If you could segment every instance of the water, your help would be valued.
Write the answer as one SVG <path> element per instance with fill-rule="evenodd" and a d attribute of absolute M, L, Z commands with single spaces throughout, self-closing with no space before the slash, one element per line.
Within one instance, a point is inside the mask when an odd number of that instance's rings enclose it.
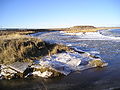
<path fill-rule="evenodd" d="M 78 72 L 73 73 L 67 76 L 60 77 L 49 79 L 44 79 L 40 78 L 34 79 L 27 79 L 9 80 L 4 80 L 0 81 L 0 90 L 6 90 L 4 89 L 11 90 L 119 90 L 120 88 L 120 47 L 120 40 L 115 38 L 119 38 L 120 32 L 120 30 L 116 29 L 118 30 L 110 30 L 102 31 L 102 35 L 106 35 L 106 33 L 108 37 L 114 37 L 114 38 L 110 38 L 104 37 L 103 39 L 99 39 L 101 38 L 97 36 L 95 37 L 90 39 L 90 37 L 87 39 L 81 38 L 80 36 L 72 35 L 65 35 L 62 33 L 57 32 L 45 33 L 40 34 L 40 36 L 38 35 L 36 36 L 41 38 L 44 40 L 48 41 L 52 43 L 58 43 L 68 45 L 76 48 L 81 49 L 88 52 L 99 52 L 102 59 L 109 63 L 110 64 L 106 67 L 102 68 L 97 68 L 89 69 L 84 71 Z M 112 32 L 111 34 L 107 34 L 110 32 Z M 93 38 L 97 38 L 95 39 Z M 117 37 L 116 36 L 117 34 Z M 97 39 L 98 38 L 98 41 Z"/>
<path fill-rule="evenodd" d="M 120 37 L 120 29 L 111 29 L 109 30 L 105 30 L 107 31 L 101 30 L 101 32 L 100 30 L 101 34 L 109 36 L 118 37 Z"/>

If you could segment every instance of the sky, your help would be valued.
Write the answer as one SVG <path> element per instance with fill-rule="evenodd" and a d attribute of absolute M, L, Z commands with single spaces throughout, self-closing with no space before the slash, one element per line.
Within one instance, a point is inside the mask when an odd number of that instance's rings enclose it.
<path fill-rule="evenodd" d="M 74 26 L 81 25 L 91 25 L 99 27 L 104 26 L 120 26 L 120 0 L 0 0 L 0 28 L 61 28 Z"/>

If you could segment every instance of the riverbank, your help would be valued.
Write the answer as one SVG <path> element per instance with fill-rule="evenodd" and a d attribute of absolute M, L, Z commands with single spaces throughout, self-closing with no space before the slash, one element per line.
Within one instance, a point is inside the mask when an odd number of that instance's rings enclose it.
<path fill-rule="evenodd" d="M 72 51 L 69 47 L 62 45 L 55 44 L 51 44 L 47 42 L 43 41 L 42 40 L 37 38 L 24 35 L 22 34 L 27 34 L 24 32 L 22 33 L 21 31 L 20 33 L 17 31 L 12 33 L 8 31 L 7 30 L 7 34 L 5 30 L 5 34 L 1 33 L 0 40 L 0 78 L 3 79 L 21 78 L 23 78 L 25 77 L 24 73 L 25 74 L 27 75 L 32 69 L 33 71 L 33 67 L 29 70 L 27 70 L 29 67 L 30 66 L 37 60 L 39 60 L 43 57 L 45 56 L 49 56 L 55 54 L 65 51 Z M 38 71 L 46 72 L 44 71 L 50 70 L 51 72 L 51 69 L 47 68 L 40 68 L 42 69 Z M 52 70 L 52 72 L 56 72 L 54 75 L 56 77 L 57 71 Z M 27 33 L 31 33 L 32 32 L 27 32 Z M 27 71 L 27 73 L 26 74 L 26 69 Z"/>
<path fill-rule="evenodd" d="M 120 27 L 101 27 L 87 26 L 72 26 L 74 27 L 62 28 L 57 28 L 43 29 L 25 29 L 19 28 L 21 29 L 13 28 L 9 28 L 5 29 L 5 28 L 0 29 L 0 35 L 16 34 L 26 35 L 29 34 L 40 32 L 44 32 L 59 31 L 63 31 L 67 33 L 71 33 L 86 32 L 98 32 L 96 31 L 101 30 L 116 29 L 120 29 Z"/>
<path fill-rule="evenodd" d="M 25 77 L 31 75 L 30 73 L 43 77 L 45 77 L 58 76 L 62 74 L 64 75 L 68 75 L 71 71 L 82 70 L 94 67 L 102 67 L 108 65 L 98 57 L 91 55 L 90 54 L 83 51 L 79 51 L 64 45 L 57 44 L 53 43 L 50 43 L 34 37 L 28 36 L 23 35 L 22 32 L 18 33 L 18 31 L 14 33 L 14 32 L 9 34 L 9 30 L 8 33 L 0 36 L 0 56 L 1 72 L 1 76 L 6 79 L 20 77 Z M 79 66 L 81 63 L 83 58 L 86 58 L 88 64 L 85 64 L 85 67 L 79 67 Z M 21 76 L 25 71 L 26 73 L 26 69 L 30 69 L 28 72 L 27 70 L 27 74 Z M 31 71 L 31 69 L 36 71 L 33 72 L 29 72 Z M 86 62 L 86 61 L 83 60 L 83 63 Z M 38 64 L 39 64 L 39 66 L 35 66 Z M 17 74 L 19 76 L 16 76 L 16 72 Z M 36 60 L 38 60 L 37 63 L 36 62 Z M 34 65 L 32 64 L 36 63 L 35 65 Z M 38 68 L 35 67 L 40 67 Z M 74 59 L 73 57 L 74 55 Z M 62 54 L 59 54 L 60 53 Z M 65 57 L 62 57 L 63 56 Z M 78 57 L 79 56 L 81 57 Z M 62 69 L 63 68 L 65 69 Z M 18 74 L 19 73 L 21 74 Z"/>
<path fill-rule="evenodd" d="M 21 61 L 26 62 L 24 61 L 29 61 L 37 59 L 40 59 L 42 56 L 55 54 L 60 51 L 63 50 L 68 51 L 66 50 L 70 50 L 69 48 L 63 45 L 51 44 L 48 43 L 36 38 L 32 37 L 30 37 L 22 35 L 17 34 L 14 34 L 10 35 L 6 35 L 0 36 L 0 62 L 1 64 L 5 64 L 12 63 L 16 61 Z"/>
<path fill-rule="evenodd" d="M 87 26 L 73 26 L 75 27 L 71 27 L 63 30 L 64 32 L 69 33 L 78 33 L 83 32 L 81 33 L 92 32 L 96 32 L 100 30 L 104 30 L 113 29 L 120 29 L 120 27 L 101 27 Z"/>

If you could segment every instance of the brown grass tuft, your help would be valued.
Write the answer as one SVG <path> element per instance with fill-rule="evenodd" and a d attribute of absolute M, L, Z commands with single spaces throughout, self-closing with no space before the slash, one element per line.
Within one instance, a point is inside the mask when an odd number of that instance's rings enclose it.
<path fill-rule="evenodd" d="M 62 45 L 52 44 L 47 43 L 39 39 L 31 37 L 27 37 L 22 35 L 14 34 L 10 35 L 5 36 L 7 35 L 4 36 L 4 35 L 0 37 L 0 64 L 9 64 L 17 61 L 22 62 L 32 62 L 32 60 L 39 59 L 44 56 L 57 53 L 64 51 L 69 50 L 69 48 L 65 46 Z"/>

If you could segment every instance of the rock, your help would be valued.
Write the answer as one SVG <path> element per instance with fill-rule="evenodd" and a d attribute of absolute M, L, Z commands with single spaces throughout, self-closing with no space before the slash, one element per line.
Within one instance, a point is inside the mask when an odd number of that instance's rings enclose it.
<path fill-rule="evenodd" d="M 89 65 L 93 67 L 103 67 L 108 65 L 108 63 L 106 63 L 100 59 L 95 59 L 90 61 L 89 60 Z"/>
<path fill-rule="evenodd" d="M 6 79 L 19 78 L 24 78 L 24 73 L 25 71 L 28 67 L 29 63 L 15 62 L 15 63 L 8 65 L 4 66 L 6 65 L 1 65 L 1 70 L 0 75 L 2 79 Z"/>
<path fill-rule="evenodd" d="M 27 68 L 27 67 L 31 65 L 30 63 L 26 62 L 16 62 L 14 63 L 9 65 L 8 67 L 18 72 L 23 73 L 24 73 L 24 72 Z"/>
<path fill-rule="evenodd" d="M 11 69 L 7 66 L 3 65 L 1 65 L 1 71 L 0 75 L 1 73 L 1 78 L 4 79 L 10 79 L 14 77 L 14 74 L 18 73 L 17 72 Z"/>

